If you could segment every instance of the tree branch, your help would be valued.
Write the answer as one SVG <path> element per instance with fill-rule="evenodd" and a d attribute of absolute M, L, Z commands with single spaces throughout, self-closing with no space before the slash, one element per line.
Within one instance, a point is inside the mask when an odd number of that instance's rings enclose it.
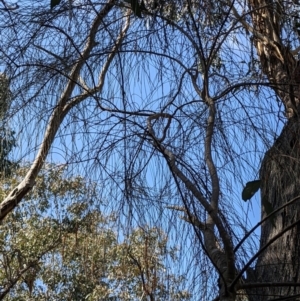
<path fill-rule="evenodd" d="M 224 246 L 224 252 L 220 251 L 216 244 L 216 239 L 212 225 L 206 225 L 202 232 L 203 232 L 205 242 L 205 246 L 209 255 L 212 259 L 214 263 L 221 273 L 222 279 L 226 274 L 225 278 L 226 282 L 234 278 L 235 272 L 234 252 L 231 240 L 223 224 L 217 213 L 217 212 L 205 198 L 202 194 L 195 186 L 182 172 L 176 165 L 174 154 L 169 150 L 163 146 L 161 144 L 158 138 L 156 137 L 149 117 L 148 119 L 147 125 L 150 136 L 152 137 L 154 146 L 168 158 L 169 165 L 173 173 L 183 182 L 186 187 L 196 198 L 205 209 L 209 216 L 210 216 L 213 223 L 217 227 Z M 161 114 L 157 113 L 151 120 L 165 117 L 163 113 Z M 224 282 L 225 288 L 227 287 L 227 283 Z"/>
<path fill-rule="evenodd" d="M 35 185 L 35 179 L 44 163 L 51 147 L 57 132 L 63 120 L 69 111 L 76 105 L 83 100 L 87 98 L 90 94 L 86 94 L 85 97 L 79 97 L 74 99 L 68 103 L 68 101 L 71 97 L 73 91 L 80 76 L 80 71 L 94 46 L 94 39 L 97 31 L 103 20 L 114 6 L 116 0 L 109 0 L 104 7 L 96 17 L 91 27 L 85 47 L 81 54 L 81 58 L 74 66 L 71 72 L 67 85 L 50 117 L 43 141 L 41 145 L 38 153 L 30 169 L 22 182 L 13 190 L 9 194 L 0 205 L 0 222 L 4 219 L 6 215 L 14 209 L 28 192 Z M 127 16 L 125 24 L 104 66 L 100 75 L 99 89 L 103 88 L 104 80 L 108 67 L 112 61 L 128 29 L 131 17 Z"/>

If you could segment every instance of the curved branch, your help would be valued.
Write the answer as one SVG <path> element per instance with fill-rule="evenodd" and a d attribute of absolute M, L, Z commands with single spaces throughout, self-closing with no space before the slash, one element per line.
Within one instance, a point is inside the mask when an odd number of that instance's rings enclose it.
<path fill-rule="evenodd" d="M 64 118 L 73 107 L 90 95 L 86 93 L 86 97 L 78 97 L 69 102 L 74 89 L 80 76 L 80 72 L 94 45 L 94 38 L 99 27 L 102 24 L 103 20 L 114 6 L 116 0 L 110 0 L 104 7 L 96 17 L 91 27 L 85 47 L 81 55 L 81 59 L 74 66 L 70 74 L 70 77 L 65 89 L 50 117 L 43 141 L 41 145 L 38 153 L 30 169 L 21 183 L 13 190 L 9 194 L 0 205 L 0 221 L 20 203 L 23 198 L 34 185 L 35 183 L 35 179 L 44 163 L 49 152 L 57 132 Z M 128 15 L 126 21 L 108 58 L 104 66 L 100 75 L 98 89 L 102 89 L 104 83 L 104 79 L 108 68 L 119 48 L 130 24 L 130 17 Z"/>
<path fill-rule="evenodd" d="M 156 148 L 168 158 L 168 162 L 171 170 L 184 184 L 186 187 L 196 198 L 205 209 L 210 217 L 213 223 L 217 227 L 224 246 L 224 252 L 220 251 L 216 244 L 214 231 L 212 226 L 207 224 L 203 232 L 205 239 L 205 244 L 208 252 L 214 263 L 218 268 L 222 272 L 222 276 L 225 274 L 228 276 L 224 279 L 227 281 L 233 279 L 235 274 L 235 268 L 234 255 L 232 243 L 230 238 L 224 226 L 215 209 L 206 199 L 202 194 L 195 186 L 183 173 L 177 166 L 174 154 L 169 150 L 163 146 L 161 144 L 158 138 L 157 139 L 153 130 L 151 122 L 148 118 L 148 122 L 147 124 L 149 133 L 152 139 L 154 140 L 153 143 Z M 160 117 L 164 117 L 163 113 L 157 113 L 151 119 L 157 119 Z M 225 287 L 227 285 L 225 282 Z"/>
<path fill-rule="evenodd" d="M 300 285 L 300 283 L 292 282 L 265 282 L 263 283 L 246 283 L 238 284 L 237 286 L 237 290 L 244 289 L 249 289 L 263 287 L 279 287 L 277 286 L 286 287 L 299 287 Z"/>
<path fill-rule="evenodd" d="M 267 220 L 278 212 L 282 209 L 288 206 L 296 201 L 300 199 L 300 196 L 297 196 L 290 201 L 277 208 L 277 209 L 273 211 L 264 218 L 253 227 L 242 239 L 236 246 L 234 249 L 234 252 L 236 252 L 241 246 L 248 237 L 260 226 Z"/>
<path fill-rule="evenodd" d="M 17 275 L 14 279 L 10 280 L 10 282 L 3 290 L 0 294 L 0 300 L 3 300 L 5 297 L 16 284 L 22 277 L 30 268 L 35 266 L 44 255 L 46 255 L 46 253 L 52 250 L 58 246 L 60 239 L 59 237 L 47 250 L 43 252 L 34 260 L 29 262 L 24 268 L 19 271 Z"/>
<path fill-rule="evenodd" d="M 230 288 L 232 288 L 236 285 L 243 274 L 258 257 L 263 251 L 264 251 L 273 243 L 278 239 L 285 233 L 293 228 L 299 224 L 300 220 L 298 220 L 286 227 L 272 238 L 253 256 L 241 270 L 238 274 L 233 281 L 230 286 Z"/>
<path fill-rule="evenodd" d="M 218 205 L 220 189 L 219 180 L 216 167 L 212 158 L 212 151 L 211 147 L 214 128 L 215 122 L 215 115 L 216 113 L 215 104 L 213 100 L 207 97 L 206 98 L 207 102 L 209 106 L 209 114 L 208 118 L 207 123 L 205 142 L 205 161 L 209 171 L 212 183 L 212 194 L 210 203 L 212 208 L 217 212 L 218 210 Z"/>

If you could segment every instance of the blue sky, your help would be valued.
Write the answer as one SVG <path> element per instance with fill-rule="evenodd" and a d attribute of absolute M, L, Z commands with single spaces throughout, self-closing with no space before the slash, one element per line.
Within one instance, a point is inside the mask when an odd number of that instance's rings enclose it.
<path fill-rule="evenodd" d="M 121 113 L 103 112 L 94 98 L 90 98 L 72 110 L 63 123 L 48 157 L 49 161 L 68 165 L 69 175 L 80 174 L 99 184 L 106 204 L 105 211 L 118 210 L 122 215 L 120 228 L 146 223 L 162 226 L 169 234 L 171 242 L 180 244 L 181 259 L 184 263 L 175 269 L 191 273 L 189 261 L 196 265 L 203 259 L 197 249 L 191 251 L 195 238 L 190 226 L 179 219 L 180 214 L 165 208 L 171 204 L 181 204 L 180 197 L 165 160 L 144 137 L 148 117 Z M 95 96 L 102 106 L 121 110 L 147 113 L 161 111 L 175 114 L 165 143 L 177 156 L 183 170 L 192 177 L 197 186 L 206 194 L 204 185 L 211 186 L 204 165 L 204 140 L 207 112 L 206 106 L 195 92 L 190 78 L 183 68 L 196 68 L 197 58 L 190 42 L 179 33 L 167 27 L 166 41 L 160 41 L 155 33 L 164 29 L 158 21 L 152 28 L 144 26 L 144 20 L 136 19 L 121 52 L 115 59 L 107 75 L 103 91 Z M 217 101 L 218 114 L 216 122 L 213 156 L 217 165 L 222 187 L 221 208 L 232 217 L 228 220 L 240 237 L 260 219 L 260 197 L 258 193 L 250 202 L 242 202 L 241 195 L 244 183 L 257 179 L 261 159 L 265 151 L 272 143 L 281 129 L 282 123 L 273 121 L 279 109 L 274 100 L 274 94 L 267 89 L 253 85 L 247 89 L 234 91 Z M 43 136 L 48 119 L 63 89 L 65 80 L 60 81 L 61 77 L 52 78 L 48 69 L 46 75 L 40 74 L 32 79 L 36 81 L 35 87 L 22 92 L 22 85 L 29 78 L 23 78 L 24 82 L 14 82 L 14 89 L 20 91 L 12 108 L 14 114 L 10 125 L 17 130 L 18 146 L 13 156 L 23 161 L 33 160 Z M 217 96 L 220 90 L 237 83 L 256 81 L 261 75 L 258 68 L 249 69 L 249 55 L 251 46 L 240 32 L 235 40 L 229 36 L 227 42 L 222 45 L 219 55 L 221 66 L 214 69 L 211 75 L 210 95 Z M 98 47 L 90 61 L 83 69 L 82 75 L 87 84 L 91 86 L 97 82 L 97 75 L 103 64 L 111 37 L 116 35 L 117 26 L 111 25 L 97 35 Z M 41 44 L 61 54 L 67 44 L 67 57 L 77 54 L 71 43 L 58 43 L 66 37 L 51 28 L 52 33 L 41 35 Z M 84 40 L 84 28 L 90 22 L 79 24 L 82 19 L 74 17 L 70 33 L 78 45 Z M 130 179 L 133 186 L 131 199 L 124 196 L 126 169 L 139 175 Z M 27 103 L 30 95 L 46 81 L 46 86 L 39 95 Z M 207 54 L 214 40 L 208 34 L 203 41 Z M 193 200 L 188 191 L 181 187 L 184 197 Z M 204 219 L 204 211 L 197 205 L 198 214 Z M 164 124 L 157 123 L 156 131 L 162 130 Z M 25 29 L 23 34 L 30 34 L 31 28 Z M 259 237 L 253 237 L 257 247 Z M 200 87 L 202 79 L 200 75 L 198 81 Z M 174 60 L 169 60 L 167 56 L 172 56 Z M 39 58 L 45 59 L 45 54 Z"/>

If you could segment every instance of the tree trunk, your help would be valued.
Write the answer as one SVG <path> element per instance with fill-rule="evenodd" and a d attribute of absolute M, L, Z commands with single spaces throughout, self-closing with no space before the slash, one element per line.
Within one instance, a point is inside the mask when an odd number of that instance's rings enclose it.
<path fill-rule="evenodd" d="M 299 83 L 297 70 L 298 66 L 292 52 L 283 41 L 281 23 L 282 25 L 281 14 L 285 4 L 281 1 L 259 0 L 248 0 L 252 14 L 254 43 L 260 60 L 263 73 L 267 76 L 271 86 L 285 106 L 287 122 L 280 136 L 266 154 L 262 162 L 260 173 L 261 185 L 262 217 L 266 216 L 265 207 L 268 203 L 272 205 L 272 209 L 276 209 L 300 195 L 300 128 Z M 292 297 L 284 300 L 300 300 L 300 287 L 294 286 L 293 283 L 300 283 L 300 221 L 300 201 L 294 202 L 276 213 L 275 219 L 269 219 L 262 225 L 260 247 L 262 248 L 273 238 L 289 227 L 291 227 L 261 253 L 258 258 L 255 271 L 255 281 L 263 283 L 277 283 L 277 285 L 249 290 L 252 300 L 276 300 L 281 297 Z M 278 282 L 287 284 L 279 286 Z"/>
<path fill-rule="evenodd" d="M 289 286 L 275 286 L 263 288 L 250 292 L 257 294 L 253 300 L 270 300 L 285 296 L 285 297 L 299 294 L 298 298 L 287 299 L 290 300 L 299 300 L 300 292 L 300 288 L 292 285 L 294 283 L 300 283 L 300 221 L 300 201 L 300 200 L 292 203 L 276 213 L 275 218 L 267 220 L 262 226 L 261 231 L 261 248 L 282 231 L 290 226 L 292 228 L 284 233 L 263 252 L 259 257 L 256 266 L 256 281 L 264 283 L 267 282 L 287 282 L 292 284 Z M 296 117 L 288 121 L 281 134 L 272 147 L 266 154 L 261 166 L 260 177 L 262 181 L 261 193 L 262 203 L 262 219 L 266 216 L 264 205 L 268 202 L 272 204 L 273 209 L 280 207 L 294 198 L 300 195 L 300 126 L 300 122 Z"/>

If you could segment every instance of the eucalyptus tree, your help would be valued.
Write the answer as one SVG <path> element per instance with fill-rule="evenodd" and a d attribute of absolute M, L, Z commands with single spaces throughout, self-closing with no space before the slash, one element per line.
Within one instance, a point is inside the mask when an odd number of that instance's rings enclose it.
<path fill-rule="evenodd" d="M 15 97 L 11 109 L 13 120 L 19 120 L 19 136 L 25 147 L 20 148 L 19 157 L 35 158 L 23 180 L 9 193 L 0 205 L 1 221 L 17 206 L 32 187 L 46 159 L 62 160 L 102 184 L 104 196 L 109 197 L 106 210 L 119 209 L 119 223 L 129 229 L 141 224 L 158 225 L 180 244 L 184 260 L 179 269 L 185 269 L 201 300 L 234 300 L 239 299 L 269 300 L 290 296 L 294 301 L 300 293 L 298 243 L 299 204 L 298 206 L 299 150 L 299 67 L 297 55 L 299 50 L 299 6 L 296 1 L 226 0 L 216 2 L 207 0 L 157 1 L 54 1 L 50 3 L 19 1 L 18 8 L 5 3 L 0 21 L 2 46 L 1 58 L 9 76 Z M 251 207 L 255 208 L 255 201 L 243 203 L 242 199 L 249 200 L 260 187 L 262 215 L 260 240 L 251 223 Z"/>
<path fill-rule="evenodd" d="M 181 287 L 185 275 L 173 275 L 168 269 L 168 264 L 176 264 L 178 249 L 168 241 L 168 235 L 158 228 L 145 226 L 126 233 L 116 224 L 117 214 L 113 212 L 106 216 L 101 210 L 101 205 L 104 201 L 99 194 L 97 185 L 79 176 L 68 177 L 67 166 L 59 166 L 52 164 L 46 164 L 36 179 L 37 183 L 34 189 L 26 196 L 26 200 L 6 219 L 4 224 L 0 226 L 0 265 L 1 269 L 0 278 L 0 300 L 7 300 L 123 300 L 152 300 L 157 298 L 175 300 L 191 300 L 192 295 Z M 13 176 L 2 181 L 1 196 L 25 174 L 26 166 L 18 168 Z"/>
<path fill-rule="evenodd" d="M 0 167 L 1 177 L 5 177 L 10 175 L 10 174 L 17 165 L 17 162 L 13 163 L 10 159 L 11 152 L 15 146 L 16 140 L 14 136 L 14 132 L 10 128 L 7 123 L 8 119 L 8 115 L 9 107 L 11 103 L 12 99 L 12 94 L 10 90 L 10 84 L 9 79 L 3 72 L 0 75 Z"/>

